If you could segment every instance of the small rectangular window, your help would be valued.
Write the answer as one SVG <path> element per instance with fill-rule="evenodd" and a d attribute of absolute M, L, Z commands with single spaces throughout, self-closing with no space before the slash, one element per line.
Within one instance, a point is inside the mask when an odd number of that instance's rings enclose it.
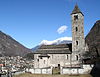
<path fill-rule="evenodd" d="M 78 55 L 76 55 L 76 60 L 78 60 Z"/>
<path fill-rule="evenodd" d="M 42 59 L 42 57 L 39 58 Z"/>

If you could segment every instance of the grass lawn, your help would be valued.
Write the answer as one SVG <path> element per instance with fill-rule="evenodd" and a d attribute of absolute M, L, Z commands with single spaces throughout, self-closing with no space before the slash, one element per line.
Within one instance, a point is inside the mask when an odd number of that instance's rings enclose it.
<path fill-rule="evenodd" d="M 72 76 L 66 75 L 46 75 L 34 74 L 25 73 L 23 74 L 13 76 L 16 77 L 93 77 L 90 75 L 76 75 Z"/>

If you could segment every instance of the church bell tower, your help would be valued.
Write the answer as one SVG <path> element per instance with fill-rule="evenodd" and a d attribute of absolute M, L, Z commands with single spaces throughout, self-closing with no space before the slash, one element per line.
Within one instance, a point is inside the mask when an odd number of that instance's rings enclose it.
<path fill-rule="evenodd" d="M 72 22 L 71 20 L 72 24 L 72 64 L 78 64 L 81 62 L 82 52 L 83 54 L 85 50 L 85 46 L 84 33 L 84 15 L 83 14 L 78 7 L 78 5 L 76 4 L 74 9 L 71 14 Z"/>

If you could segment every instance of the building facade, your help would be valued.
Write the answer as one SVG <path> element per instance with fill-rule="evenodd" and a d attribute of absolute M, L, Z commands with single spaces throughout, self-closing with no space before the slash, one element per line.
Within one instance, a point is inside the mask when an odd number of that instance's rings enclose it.
<path fill-rule="evenodd" d="M 72 22 L 72 44 L 68 44 L 54 45 L 42 45 L 34 54 L 34 68 L 40 68 L 55 67 L 71 67 L 69 68 L 73 67 L 71 68 L 75 67 L 77 68 L 81 67 L 82 61 L 82 56 L 84 52 L 85 54 L 85 47 L 84 32 L 84 16 L 83 14 L 78 7 L 78 6 L 77 4 L 71 14 Z"/>
<path fill-rule="evenodd" d="M 70 51 L 69 46 L 71 46 L 71 44 L 62 44 L 58 45 L 43 45 L 37 50 L 38 51 L 34 53 L 34 68 L 41 68 L 54 67 L 69 66 L 70 66 L 71 58 L 71 49 Z"/>

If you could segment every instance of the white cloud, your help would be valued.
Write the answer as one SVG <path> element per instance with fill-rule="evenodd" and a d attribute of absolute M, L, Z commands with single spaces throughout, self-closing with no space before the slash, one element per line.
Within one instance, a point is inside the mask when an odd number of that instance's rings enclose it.
<path fill-rule="evenodd" d="M 61 26 L 60 28 L 58 28 L 57 32 L 60 34 L 66 31 L 68 27 L 65 25 Z"/>

